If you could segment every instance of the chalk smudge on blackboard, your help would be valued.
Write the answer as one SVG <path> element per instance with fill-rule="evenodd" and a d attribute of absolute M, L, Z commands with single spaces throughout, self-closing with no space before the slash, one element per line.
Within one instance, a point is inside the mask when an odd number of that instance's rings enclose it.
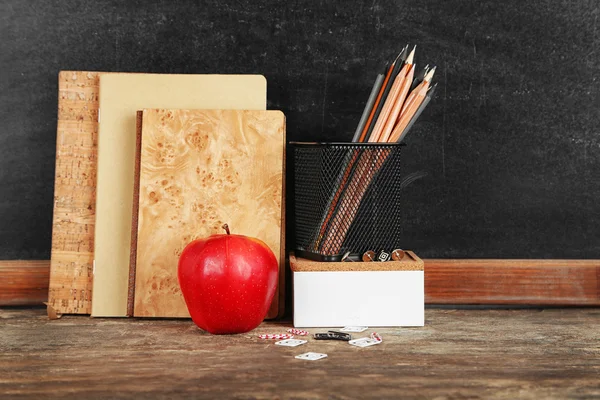
<path fill-rule="evenodd" d="M 425 171 L 418 171 L 411 173 L 402 179 L 400 186 L 401 190 L 405 189 L 407 187 L 414 182 L 419 179 L 426 177 L 429 174 Z"/>
<path fill-rule="evenodd" d="M 325 75 L 325 79 L 323 92 L 322 109 L 322 116 L 321 133 L 323 133 L 324 129 L 325 112 L 326 102 L 327 89 L 328 77 L 328 66 L 326 66 Z"/>
<path fill-rule="evenodd" d="M 445 179 L 445 175 L 446 177 L 445 170 L 445 138 L 447 127 L 447 116 L 446 118 L 447 110 L 447 89 L 448 83 L 447 64 L 444 59 L 444 88 L 443 109 L 442 132 L 442 174 Z"/>

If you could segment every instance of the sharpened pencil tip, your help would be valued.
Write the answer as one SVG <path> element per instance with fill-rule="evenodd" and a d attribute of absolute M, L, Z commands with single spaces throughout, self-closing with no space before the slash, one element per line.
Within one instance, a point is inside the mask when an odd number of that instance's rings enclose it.
<path fill-rule="evenodd" d="M 395 60 L 396 61 L 400 59 L 400 60 L 404 61 L 407 55 L 408 47 L 408 45 L 405 45 L 400 51 L 397 56 Z"/>
<path fill-rule="evenodd" d="M 407 64 L 412 64 L 414 59 L 415 49 L 416 51 L 416 44 L 413 49 L 408 56 L 405 62 Z"/>
<path fill-rule="evenodd" d="M 407 55 L 408 47 L 408 43 L 401 51 L 398 58 L 397 59 L 401 60 L 401 61 L 403 64 L 405 60 Z"/>
<path fill-rule="evenodd" d="M 424 78 L 424 81 L 431 82 L 432 79 L 434 74 L 435 74 L 436 68 L 437 67 L 433 67 L 430 71 L 428 71 Z"/>

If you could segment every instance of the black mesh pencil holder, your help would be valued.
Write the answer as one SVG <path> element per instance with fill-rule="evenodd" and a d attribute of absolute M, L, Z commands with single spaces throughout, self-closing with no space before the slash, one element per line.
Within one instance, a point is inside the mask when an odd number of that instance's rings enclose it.
<path fill-rule="evenodd" d="M 293 156 L 293 187 L 295 251 L 298 256 L 319 261 L 340 261 L 344 253 L 361 254 L 368 250 L 392 250 L 397 246 L 401 227 L 401 211 L 398 206 L 401 194 L 400 155 L 403 144 L 393 143 L 304 143 L 292 142 Z"/>

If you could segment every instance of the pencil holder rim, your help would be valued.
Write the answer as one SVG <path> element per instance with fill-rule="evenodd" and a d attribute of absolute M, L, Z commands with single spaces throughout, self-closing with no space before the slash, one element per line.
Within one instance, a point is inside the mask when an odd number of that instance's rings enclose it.
<path fill-rule="evenodd" d="M 338 147 L 342 146 L 349 147 L 402 147 L 407 145 L 403 142 L 399 143 L 389 143 L 367 142 L 308 142 L 290 141 L 289 145 L 296 147 L 330 147 L 334 146 Z"/>

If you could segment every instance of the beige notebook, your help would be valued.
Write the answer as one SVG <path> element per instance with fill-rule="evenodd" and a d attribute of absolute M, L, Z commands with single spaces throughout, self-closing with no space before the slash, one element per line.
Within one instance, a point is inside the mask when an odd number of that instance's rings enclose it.
<path fill-rule="evenodd" d="M 269 246 L 279 260 L 284 261 L 283 224 L 283 182 L 285 139 L 285 116 L 279 111 L 191 110 L 144 110 L 141 120 L 141 141 L 139 163 L 139 196 L 134 316 L 145 317 L 189 317 L 188 311 L 178 285 L 177 274 L 178 259 L 184 247 L 194 239 L 224 233 L 222 226 L 226 222 L 233 233 L 259 238 Z M 273 317 L 278 315 L 279 296 L 284 284 L 283 274 L 284 266 L 280 261 L 280 288 L 276 294 L 269 314 Z"/>
<path fill-rule="evenodd" d="M 183 109 L 198 108 L 266 110 L 266 79 L 259 75 L 170 75 L 148 74 L 117 74 L 106 74 L 100 77 L 97 187 L 94 256 L 94 277 L 91 315 L 96 316 L 127 316 L 128 279 L 130 255 L 136 124 L 136 111 L 145 108 L 164 108 Z"/>

